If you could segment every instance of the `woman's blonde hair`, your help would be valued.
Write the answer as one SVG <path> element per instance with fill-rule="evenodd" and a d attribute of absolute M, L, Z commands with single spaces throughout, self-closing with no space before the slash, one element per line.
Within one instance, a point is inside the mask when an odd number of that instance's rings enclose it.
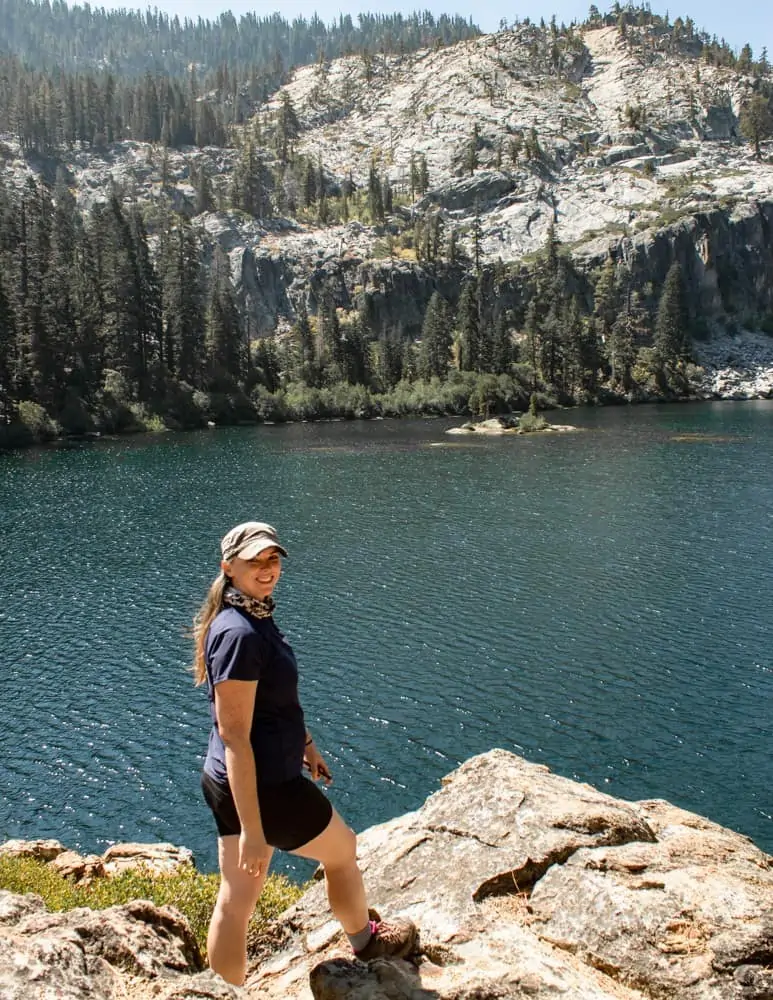
<path fill-rule="evenodd" d="M 222 570 L 217 578 L 212 583 L 205 599 L 195 616 L 193 622 L 194 656 L 193 671 L 195 685 L 202 685 L 207 678 L 204 652 L 207 634 L 214 618 L 224 607 L 223 597 L 225 590 L 229 583 L 228 578 Z"/>

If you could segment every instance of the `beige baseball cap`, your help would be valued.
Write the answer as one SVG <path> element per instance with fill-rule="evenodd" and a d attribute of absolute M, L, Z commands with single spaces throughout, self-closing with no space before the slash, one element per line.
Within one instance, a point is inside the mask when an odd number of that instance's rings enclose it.
<path fill-rule="evenodd" d="M 232 528 L 223 538 L 221 542 L 222 559 L 229 561 L 235 557 L 247 560 L 255 558 L 261 551 L 271 547 L 277 548 L 283 556 L 287 557 L 288 552 L 280 542 L 275 528 L 268 524 L 261 522 L 249 521 Z"/>

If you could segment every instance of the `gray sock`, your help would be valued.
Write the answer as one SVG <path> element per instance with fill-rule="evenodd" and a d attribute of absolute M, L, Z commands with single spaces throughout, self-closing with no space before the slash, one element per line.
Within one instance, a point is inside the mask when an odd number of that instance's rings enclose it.
<path fill-rule="evenodd" d="M 362 950 L 369 942 L 373 934 L 372 927 L 370 919 L 363 929 L 355 934 L 346 934 L 352 947 L 353 951 L 357 952 Z"/>

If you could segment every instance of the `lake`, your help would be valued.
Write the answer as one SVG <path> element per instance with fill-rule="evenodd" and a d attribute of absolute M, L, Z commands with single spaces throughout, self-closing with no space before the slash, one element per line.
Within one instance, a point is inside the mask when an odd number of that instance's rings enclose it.
<path fill-rule="evenodd" d="M 415 808 L 461 760 L 501 746 L 624 799 L 663 797 L 743 832 L 773 853 L 773 655 L 773 402 L 657 406 L 573 411 L 551 418 L 582 425 L 576 434 L 470 439 L 443 434 L 455 421 L 388 421 L 249 427 L 109 440 L 0 456 L 0 515 L 4 599 L 0 611 L 3 770 L 0 774 L 0 837 L 55 837 L 76 850 L 101 851 L 115 840 L 170 841 L 190 846 L 205 871 L 216 865 L 214 826 L 199 793 L 198 776 L 209 730 L 206 697 L 187 674 L 190 620 L 218 566 L 220 535 L 250 517 L 273 522 L 291 553 L 277 591 L 277 621 L 297 650 L 306 718 L 335 775 L 329 795 L 356 830 Z M 302 876 L 309 870 L 284 858 L 278 866 Z"/>

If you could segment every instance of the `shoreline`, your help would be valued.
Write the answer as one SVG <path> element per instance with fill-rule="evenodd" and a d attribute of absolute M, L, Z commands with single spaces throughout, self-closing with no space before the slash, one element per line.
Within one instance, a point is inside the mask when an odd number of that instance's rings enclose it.
<path fill-rule="evenodd" d="M 475 417 L 468 412 L 409 412 L 400 414 L 320 417 L 304 419 L 270 420 L 244 420 L 217 423 L 211 421 L 204 426 L 149 428 L 133 428 L 122 431 L 89 431 L 82 434 L 63 434 L 45 439 L 6 444 L 0 439 L 0 457 L 37 449 L 50 450 L 104 442 L 165 437 L 171 435 L 210 432 L 239 427 L 271 427 L 341 423 L 361 423 L 412 420 L 444 420 L 461 419 L 467 425 L 484 423 L 486 419 L 517 419 L 527 413 L 525 409 L 496 414 L 490 418 Z M 755 402 L 773 399 L 773 389 L 768 393 L 746 394 L 741 390 L 735 389 L 725 394 L 650 395 L 640 398 L 629 398 L 623 395 L 594 402 L 548 407 L 540 411 L 540 415 L 547 414 L 622 407 L 633 407 L 657 405 Z M 773 386 L 773 367 L 767 373 Z M 721 377 L 727 369 L 715 372 L 715 377 Z M 566 426 L 549 424 L 547 430 Z M 460 433 L 454 428 L 450 433 Z"/>

